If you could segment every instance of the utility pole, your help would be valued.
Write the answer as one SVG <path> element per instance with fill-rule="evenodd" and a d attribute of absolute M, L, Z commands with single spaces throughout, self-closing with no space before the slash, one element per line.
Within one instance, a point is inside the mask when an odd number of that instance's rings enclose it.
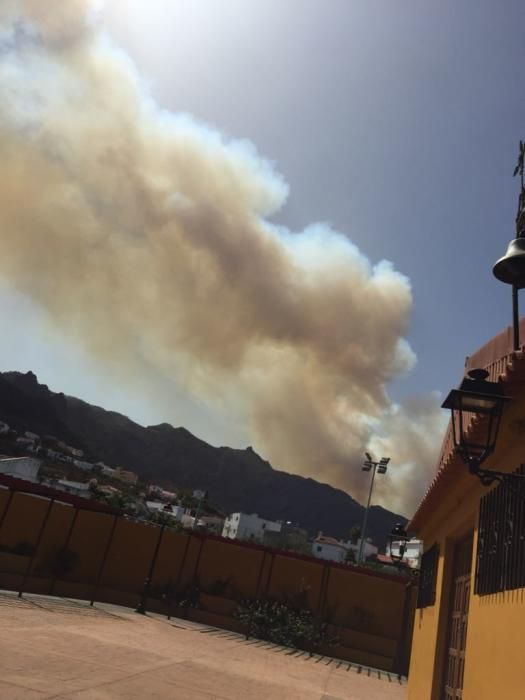
<path fill-rule="evenodd" d="M 361 532 L 360 543 L 358 552 L 357 563 L 360 564 L 363 559 L 363 553 L 366 540 L 366 534 L 368 518 L 376 471 L 379 474 L 385 474 L 387 470 L 387 466 L 391 458 L 382 457 L 379 461 L 374 461 L 369 453 L 365 453 L 367 460 L 363 463 L 362 470 L 367 472 L 372 470 L 372 477 L 371 479 L 367 505 L 365 510 Z"/>
<path fill-rule="evenodd" d="M 208 498 L 208 492 L 206 491 L 202 492 L 201 490 L 201 495 L 200 495 L 195 513 L 193 524 L 191 529 L 194 530 L 197 524 L 198 519 L 200 515 L 202 503 L 203 500 Z"/>

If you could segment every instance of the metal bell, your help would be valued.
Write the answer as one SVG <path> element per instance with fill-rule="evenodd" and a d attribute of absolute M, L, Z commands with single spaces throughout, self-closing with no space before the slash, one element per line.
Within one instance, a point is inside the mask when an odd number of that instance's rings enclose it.
<path fill-rule="evenodd" d="M 525 288 L 525 238 L 521 237 L 512 240 L 509 244 L 506 254 L 496 262 L 493 268 L 493 273 L 496 278 L 504 283 L 512 285 L 518 288 Z"/>

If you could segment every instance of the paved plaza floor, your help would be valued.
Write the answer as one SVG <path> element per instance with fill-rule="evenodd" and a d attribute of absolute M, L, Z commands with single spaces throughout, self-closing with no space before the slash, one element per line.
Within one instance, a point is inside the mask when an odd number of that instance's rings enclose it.
<path fill-rule="evenodd" d="M 170 621 L 160 616 L 141 616 L 125 608 L 98 604 L 92 609 L 86 603 L 31 595 L 19 600 L 15 594 L 0 592 L 0 699 L 5 700 L 34 700 L 55 698 L 77 700 L 140 699 L 223 700 L 403 700 L 406 696 L 406 684 L 394 675 L 376 671 L 326 657 L 314 656 L 255 640 L 247 641 L 240 635 L 175 618 Z"/>

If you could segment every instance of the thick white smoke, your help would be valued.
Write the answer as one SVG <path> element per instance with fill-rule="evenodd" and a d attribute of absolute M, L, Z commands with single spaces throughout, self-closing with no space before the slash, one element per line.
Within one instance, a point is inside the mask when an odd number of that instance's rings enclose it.
<path fill-rule="evenodd" d="M 392 406 L 385 390 L 387 383 L 412 368 L 415 358 L 405 338 L 412 302 L 409 282 L 386 261 L 373 266 L 344 236 L 321 224 L 293 234 L 266 221 L 281 208 L 289 192 L 285 182 L 248 142 L 231 142 L 187 116 L 169 114 L 153 103 L 128 57 L 117 49 L 97 25 L 92 3 L 81 0 L 4 0 L 0 12 L 0 208 L 0 275 L 43 307 L 61 333 L 77 340 L 102 362 L 119 368 L 130 379 L 151 369 L 167 377 L 176 376 L 189 392 L 231 412 L 231 421 L 245 421 L 257 447 L 276 466 L 334 483 L 362 499 L 366 485 L 357 467 L 367 446 L 388 451 L 398 472 L 393 489 L 383 493 L 383 503 L 409 513 L 429 477 L 442 425 L 435 400 L 423 399 L 408 407 Z"/>

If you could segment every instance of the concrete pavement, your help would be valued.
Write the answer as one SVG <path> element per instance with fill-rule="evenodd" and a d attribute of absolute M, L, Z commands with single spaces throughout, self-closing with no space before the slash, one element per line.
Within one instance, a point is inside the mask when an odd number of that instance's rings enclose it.
<path fill-rule="evenodd" d="M 93 609 L 84 603 L 31 595 L 19 601 L 14 594 L 0 592 L 0 699 L 5 700 L 36 700 L 58 698 L 65 700 L 153 699 L 211 700 L 405 700 L 407 687 L 394 675 L 375 671 L 324 657 L 313 656 L 256 640 L 245 641 L 242 636 L 175 618 L 170 621 L 158 616 L 140 616 L 125 608 L 99 604 Z"/>

